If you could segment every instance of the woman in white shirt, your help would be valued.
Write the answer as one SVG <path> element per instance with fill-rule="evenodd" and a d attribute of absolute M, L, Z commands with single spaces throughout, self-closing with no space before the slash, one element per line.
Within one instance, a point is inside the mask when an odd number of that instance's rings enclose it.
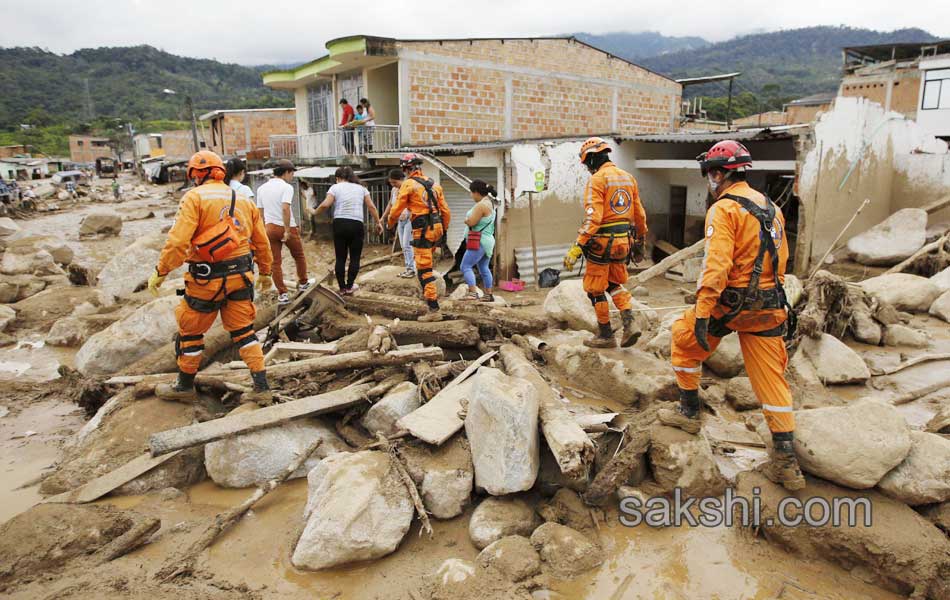
<path fill-rule="evenodd" d="M 336 260 L 335 265 L 335 272 L 341 295 L 350 294 L 356 290 L 355 280 L 359 272 L 361 254 L 365 236 L 364 215 L 364 205 L 375 221 L 378 234 L 382 235 L 383 227 L 378 212 L 368 192 L 350 166 L 343 166 L 335 171 L 336 184 L 330 187 L 325 200 L 316 208 L 315 215 L 333 206 L 333 234 Z M 349 256 L 349 269 L 345 268 L 347 256 Z"/>
<path fill-rule="evenodd" d="M 226 175 L 225 180 L 230 187 L 237 192 L 245 195 L 248 199 L 253 201 L 255 197 L 254 193 L 251 188 L 243 183 L 246 176 L 246 164 L 241 158 L 232 158 L 226 162 Z"/>

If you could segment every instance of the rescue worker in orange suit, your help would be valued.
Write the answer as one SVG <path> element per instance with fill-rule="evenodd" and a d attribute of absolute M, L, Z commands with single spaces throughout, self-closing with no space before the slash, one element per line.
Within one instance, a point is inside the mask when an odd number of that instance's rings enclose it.
<path fill-rule="evenodd" d="M 258 286 L 262 291 L 271 288 L 272 254 L 262 218 L 254 202 L 224 183 L 225 169 L 219 155 L 209 151 L 200 151 L 192 156 L 187 167 L 187 178 L 196 185 L 183 196 L 176 218 L 154 272 L 149 279 L 148 288 L 156 297 L 166 275 L 187 261 L 188 266 L 183 297 L 175 312 L 178 325 L 176 351 L 179 371 L 176 383 L 157 385 L 156 395 L 165 399 L 192 400 L 196 397 L 194 381 L 202 359 L 203 337 L 220 313 L 222 322 L 251 372 L 253 390 L 244 394 L 243 400 L 265 405 L 272 401 L 272 394 L 267 381 L 262 350 L 253 328 L 256 309 L 253 300 L 253 262 L 259 269 Z"/>
<path fill-rule="evenodd" d="M 788 252 L 784 218 L 780 209 L 746 182 L 746 170 L 752 166 L 751 154 L 741 143 L 729 140 L 718 143 L 697 159 L 715 202 L 708 210 L 705 222 L 705 256 L 695 304 L 672 327 L 671 362 L 679 388 L 680 404 L 676 410 L 660 409 L 658 417 L 661 422 L 694 434 L 699 432 L 701 424 L 701 402 L 698 394 L 702 365 L 725 336 L 737 331 L 746 369 L 772 435 L 773 449 L 763 472 L 768 478 L 790 490 L 802 489 L 805 484 L 793 447 L 794 417 L 790 389 L 784 375 L 788 360 L 784 337 L 793 324 L 788 321 L 790 310 L 783 288 Z"/>
<path fill-rule="evenodd" d="M 398 195 L 390 210 L 387 226 L 391 231 L 396 225 L 400 215 L 406 207 L 410 211 L 413 237 L 412 242 L 416 272 L 429 311 L 417 320 L 425 322 L 438 321 L 443 319 L 440 310 L 435 276 L 433 272 L 433 248 L 440 246 L 442 239 L 449 226 L 451 216 L 441 186 L 423 174 L 421 168 L 423 160 L 418 154 L 408 153 L 401 158 L 400 167 L 407 176 L 400 188 Z"/>
<path fill-rule="evenodd" d="M 627 266 L 631 258 L 637 262 L 643 258 L 645 236 L 647 232 L 646 214 L 640 201 L 637 184 L 633 176 L 615 166 L 609 159 L 610 147 L 603 139 L 594 136 L 583 143 L 580 150 L 580 159 L 592 175 L 585 189 L 584 202 L 585 219 L 580 229 L 575 243 L 564 258 L 564 269 L 571 271 L 582 254 L 588 259 L 583 280 L 583 287 L 595 309 L 599 330 L 598 335 L 583 342 L 591 348 L 609 348 L 618 346 L 610 325 L 608 293 L 621 313 L 623 328 L 620 345 L 626 348 L 635 344 L 641 333 L 634 324 L 631 293 L 623 286 L 628 281 Z"/>

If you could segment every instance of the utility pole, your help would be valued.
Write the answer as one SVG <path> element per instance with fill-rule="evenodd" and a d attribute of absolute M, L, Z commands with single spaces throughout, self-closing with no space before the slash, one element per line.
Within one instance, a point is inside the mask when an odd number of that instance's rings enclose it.
<path fill-rule="evenodd" d="M 727 119 L 727 129 L 731 129 L 732 125 L 732 106 L 733 88 L 733 84 L 734 78 L 729 78 L 728 90 L 727 113 L 726 115 Z"/>
<path fill-rule="evenodd" d="M 133 162 L 133 172 L 135 175 L 139 175 L 139 168 L 137 150 L 134 138 L 135 132 L 131 122 L 127 122 L 127 127 L 130 138 L 132 148 Z"/>
<path fill-rule="evenodd" d="M 194 151 L 196 152 L 200 151 L 197 129 L 196 119 L 192 99 L 189 95 L 185 95 L 186 110 L 188 111 L 190 117 Z"/>

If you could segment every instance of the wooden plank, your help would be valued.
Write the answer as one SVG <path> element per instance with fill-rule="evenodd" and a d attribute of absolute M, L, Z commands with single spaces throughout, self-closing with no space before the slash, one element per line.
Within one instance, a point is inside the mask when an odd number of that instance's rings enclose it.
<path fill-rule="evenodd" d="M 41 503 L 84 503 L 91 502 L 101 497 L 176 456 L 180 450 L 154 457 L 146 452 L 108 473 L 90 481 L 79 487 L 64 493 L 44 499 Z"/>
<path fill-rule="evenodd" d="M 669 242 L 662 240 L 657 240 L 653 243 L 655 247 L 660 249 L 668 255 L 672 255 L 681 250 Z"/>
<path fill-rule="evenodd" d="M 632 289 L 634 286 L 642 284 L 652 278 L 664 273 L 674 267 L 680 264 L 686 260 L 703 252 L 705 244 L 705 238 L 696 242 L 692 245 L 667 257 L 648 269 L 632 277 L 631 282 L 628 286 Z"/>
<path fill-rule="evenodd" d="M 950 206 L 950 194 L 942 198 L 931 203 L 926 206 L 922 207 L 928 214 L 931 214 L 949 206 Z"/>
<path fill-rule="evenodd" d="M 397 428 L 407 430 L 416 437 L 428 443 L 440 445 L 461 429 L 464 423 L 458 416 L 462 408 L 460 401 L 468 395 L 470 391 L 467 387 L 458 387 L 482 365 L 498 353 L 495 350 L 483 355 L 471 364 L 428 402 L 411 413 L 401 418 L 397 423 Z"/>
<path fill-rule="evenodd" d="M 342 410 L 366 401 L 366 394 L 373 387 L 367 383 L 348 387 L 340 390 L 266 407 L 247 413 L 227 416 L 217 419 L 152 434 L 148 440 L 152 456 L 156 456 L 231 436 L 277 425 L 290 420 L 306 416 L 314 416 L 338 410 Z"/>
<path fill-rule="evenodd" d="M 367 350 L 333 355 L 323 356 L 270 366 L 267 373 L 275 378 L 291 377 L 311 373 L 366 368 L 378 368 L 388 366 L 397 366 L 420 360 L 442 360 L 444 356 L 443 350 L 437 346 L 417 349 L 399 349 L 380 355 L 375 355 Z"/>
<path fill-rule="evenodd" d="M 278 342 L 273 345 L 271 349 L 276 349 L 278 352 L 289 353 L 323 355 L 331 355 L 336 353 L 338 345 L 336 342 L 322 343 L 318 344 L 314 343 L 298 342 Z"/>

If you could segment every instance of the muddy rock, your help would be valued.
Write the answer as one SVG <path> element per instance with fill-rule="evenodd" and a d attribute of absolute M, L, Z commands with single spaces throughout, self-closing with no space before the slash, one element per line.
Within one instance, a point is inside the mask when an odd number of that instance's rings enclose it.
<path fill-rule="evenodd" d="M 930 343 L 928 336 L 922 331 L 900 324 L 895 324 L 886 326 L 883 341 L 885 346 L 904 346 L 918 348 L 924 348 L 929 347 Z"/>
<path fill-rule="evenodd" d="M 356 281 L 360 288 L 366 291 L 416 298 L 421 294 L 418 278 L 401 278 L 397 276 L 404 270 L 404 267 L 395 265 L 387 265 L 361 274 Z M 436 285 L 439 298 L 446 295 L 446 283 L 440 272 L 432 271 L 436 278 Z"/>
<path fill-rule="evenodd" d="M 53 346 L 68 347 L 79 347 L 90 337 L 96 332 L 92 323 L 89 319 L 83 317 L 73 316 L 66 316 L 56 321 L 51 328 L 46 337 L 46 343 Z"/>
<path fill-rule="evenodd" d="M 92 336 L 80 349 L 75 358 L 77 370 L 85 375 L 106 376 L 114 374 L 172 340 L 178 329 L 174 311 L 180 300 L 175 294 L 158 298 L 144 305 L 125 318 L 114 323 L 104 330 Z"/>
<path fill-rule="evenodd" d="M 474 546 L 480 550 L 503 537 L 515 535 L 529 536 L 541 522 L 538 516 L 530 505 L 522 499 L 511 497 L 488 497 L 479 504 L 472 513 L 469 525 L 469 534 Z"/>
<path fill-rule="evenodd" d="M 819 339 L 804 337 L 801 346 L 805 356 L 811 361 L 821 381 L 825 384 L 840 384 L 862 382 L 870 378 L 870 371 L 859 355 L 842 342 L 830 334 L 822 333 Z"/>
<path fill-rule="evenodd" d="M 37 294 L 45 289 L 47 284 L 44 280 L 38 278 L 31 275 L 0 275 L 0 303 L 14 303 Z"/>
<path fill-rule="evenodd" d="M 935 300 L 929 309 L 929 314 L 939 318 L 947 322 L 950 322 L 950 291 L 945 292 Z"/>
<path fill-rule="evenodd" d="M 950 267 L 948 267 L 929 278 L 932 283 L 937 286 L 941 293 L 944 293 L 950 290 Z"/>
<path fill-rule="evenodd" d="M 57 264 L 64 266 L 71 264 L 74 259 L 74 251 L 64 241 L 53 238 L 44 238 L 37 243 L 37 249 L 44 250 L 49 253 Z"/>
<path fill-rule="evenodd" d="M 79 234 L 80 237 L 102 236 L 115 236 L 119 234 L 122 228 L 122 219 L 120 215 L 113 211 L 106 212 L 101 211 L 91 213 L 84 217 L 80 223 Z"/>
<path fill-rule="evenodd" d="M 197 415 L 195 405 L 164 401 L 154 397 L 138 400 L 131 400 L 116 396 L 116 402 L 105 404 L 91 421 L 78 433 L 65 450 L 58 469 L 40 485 L 41 493 L 51 495 L 73 489 L 95 478 L 108 473 L 140 455 L 147 446 L 149 434 L 188 425 L 195 421 Z M 185 487 L 204 479 L 205 474 L 202 448 L 198 447 L 187 450 L 116 490 L 117 494 L 138 494 L 169 487 Z"/>
<path fill-rule="evenodd" d="M 394 551 L 409 529 L 415 508 L 387 453 L 376 451 L 334 454 L 324 459 L 308 474 L 308 499 L 304 514 L 306 525 L 292 555 L 292 563 L 297 568 L 317 570 L 353 562 L 380 558 Z"/>
<path fill-rule="evenodd" d="M 204 463 L 209 476 L 218 486 L 229 488 L 242 488 L 258 485 L 273 479 L 280 475 L 286 467 L 318 438 L 324 440 L 311 457 L 296 471 L 291 475 L 291 479 L 305 477 L 320 460 L 332 454 L 351 451 L 349 447 L 337 434 L 333 428 L 317 418 L 295 420 L 276 426 L 220 440 L 204 445 Z M 246 402 L 228 414 L 240 414 L 256 410 L 258 406 Z"/>
<path fill-rule="evenodd" d="M 406 446 L 399 452 L 406 464 L 407 470 L 419 489 L 425 508 L 434 517 L 440 519 L 450 519 L 462 513 L 469 504 L 474 480 L 474 469 L 467 441 L 463 435 L 458 434 L 440 446 L 433 446 L 420 444 Z"/>
<path fill-rule="evenodd" d="M 748 499 L 761 498 L 761 530 L 767 539 L 794 553 L 810 558 L 822 558 L 838 564 L 847 569 L 858 567 L 878 584 L 903 595 L 909 595 L 916 589 L 920 598 L 940 599 L 950 597 L 950 542 L 942 532 L 906 505 L 873 490 L 855 491 L 815 478 L 807 477 L 807 488 L 790 493 L 753 470 L 739 473 L 737 480 L 737 495 Z M 778 516 L 779 503 L 788 496 L 796 496 L 802 504 L 812 498 L 821 497 L 830 505 L 833 501 L 849 498 L 859 501 L 867 497 L 873 508 L 870 526 L 865 527 L 865 509 L 858 505 L 855 511 L 858 527 L 834 526 L 831 522 L 817 527 L 805 526 L 791 527 L 781 526 Z M 753 494 L 753 488 L 759 488 L 759 494 Z"/>
<path fill-rule="evenodd" d="M 449 299 L 456 300 L 464 300 L 469 292 L 469 286 L 465 283 L 460 283 L 453 291 L 449 296 Z M 475 289 L 478 298 L 484 297 L 484 292 L 476 286 Z"/>
<path fill-rule="evenodd" d="M 943 404 L 938 410 L 925 427 L 925 431 L 932 433 L 946 433 L 950 434 L 950 404 Z"/>
<path fill-rule="evenodd" d="M 665 492 L 672 492 L 676 488 L 680 488 L 684 496 L 701 497 L 722 495 L 727 483 L 720 471 L 708 442 L 704 437 L 689 434 L 678 429 L 661 425 L 654 425 L 651 431 L 652 438 L 649 454 L 649 459 L 656 482 Z"/>
<path fill-rule="evenodd" d="M 915 508 L 919 513 L 950 536 L 950 501 L 937 504 L 929 505 Z"/>
<path fill-rule="evenodd" d="M 411 382 L 403 382 L 395 387 L 384 397 L 369 408 L 360 423 L 372 434 L 381 433 L 387 437 L 396 433 L 398 429 L 396 422 L 403 417 L 421 406 L 421 402 L 417 385 Z"/>
<path fill-rule="evenodd" d="M 30 274 L 34 271 L 33 264 L 33 253 L 21 253 L 7 250 L 0 261 L 0 273 L 7 275 L 15 275 Z"/>
<path fill-rule="evenodd" d="M 160 254 L 160 249 L 156 249 L 150 239 L 142 238 L 131 245 L 122 252 L 115 255 L 103 268 L 98 274 L 98 288 L 106 294 L 119 299 L 128 298 L 138 289 L 145 285 L 157 262 Z"/>
<path fill-rule="evenodd" d="M 502 495 L 528 490 L 534 485 L 540 464 L 538 424 L 539 401 L 534 387 L 525 381 L 508 376 L 496 369 L 481 367 L 473 377 L 473 391 L 464 423 L 466 435 L 470 444 L 475 473 L 475 485 L 493 495 Z"/>
<path fill-rule="evenodd" d="M 795 448 L 802 470 L 838 484 L 857 489 L 872 488 L 892 469 L 901 463 L 911 451 L 912 441 L 909 428 L 901 414 L 891 405 L 870 399 L 853 402 L 845 406 L 810 409 L 796 412 Z"/>
<path fill-rule="evenodd" d="M 851 238 L 847 244 L 848 251 L 856 262 L 866 265 L 892 266 L 909 257 L 926 243 L 927 214 L 925 210 L 917 208 L 905 208 L 894 213 L 881 223 L 862 233 Z"/>
<path fill-rule="evenodd" d="M 500 572 L 512 582 L 521 581 L 537 574 L 541 571 L 541 561 L 540 556 L 527 537 L 515 535 L 502 538 L 492 543 L 479 553 L 476 563 L 484 569 L 494 568 Z"/>
<path fill-rule="evenodd" d="M 799 278 L 790 273 L 785 275 L 785 278 L 783 286 L 786 293 L 786 297 L 791 307 L 795 307 L 798 303 L 802 296 L 804 291 L 804 284 Z"/>
<path fill-rule="evenodd" d="M 878 488 L 886 494 L 907 504 L 914 506 L 924 504 L 944 502 L 950 499 L 950 440 L 940 435 L 916 431 L 911 431 L 912 447 L 904 461 L 885 475 L 878 484 Z"/>
<path fill-rule="evenodd" d="M 671 350 L 672 338 L 670 329 L 661 329 L 647 344 L 644 348 L 644 350 L 658 357 L 662 358 L 669 359 L 671 355 Z"/>
<path fill-rule="evenodd" d="M 0 305 L 0 331 L 5 331 L 13 322 L 16 318 L 16 311 L 12 307 L 5 305 Z"/>
<path fill-rule="evenodd" d="M 717 375 L 721 377 L 728 378 L 738 376 L 744 370 L 744 361 L 741 350 L 739 339 L 737 334 L 731 334 L 724 337 L 715 351 L 706 360 L 704 364 Z"/>
<path fill-rule="evenodd" d="M 553 322 L 568 329 L 598 333 L 598 326 L 594 309 L 586 293 L 583 289 L 583 282 L 579 279 L 569 279 L 561 282 L 546 295 L 543 307 L 546 315 Z M 634 321 L 638 329 L 642 332 L 655 330 L 659 319 L 657 313 L 651 310 L 645 310 L 634 314 Z M 648 309 L 648 305 L 633 299 L 633 309 Z M 612 326 L 619 327 L 620 322 L 619 314 L 614 314 L 611 319 Z"/>
<path fill-rule="evenodd" d="M 22 230 L 17 223 L 12 219 L 8 217 L 0 217 L 0 239 L 9 239 Z"/>
<path fill-rule="evenodd" d="M 754 392 L 749 377 L 735 377 L 728 382 L 726 386 L 726 400 L 738 411 L 753 410 L 761 408 L 761 404 Z"/>
<path fill-rule="evenodd" d="M 941 293 L 939 289 L 930 279 L 921 276 L 904 273 L 894 273 L 882 275 L 865 280 L 859 284 L 864 291 L 875 295 L 898 310 L 914 312 L 926 312 Z"/>
<path fill-rule="evenodd" d="M 589 509 L 584 503 L 578 493 L 569 489 L 562 488 L 550 499 L 538 507 L 537 512 L 545 522 L 555 522 L 586 534 L 592 537 L 596 537 Z"/>
<path fill-rule="evenodd" d="M 13 586 L 48 577 L 72 560 L 93 553 L 130 529 L 135 524 L 129 513 L 106 505 L 39 504 L 0 525 L 0 593 Z"/>
<path fill-rule="evenodd" d="M 603 563 L 604 557 L 602 549 L 590 541 L 586 536 L 575 530 L 560 524 L 549 522 L 538 527 L 532 534 L 530 540 L 532 545 L 537 549 L 544 566 L 556 577 L 565 578 L 574 577 Z"/>
<path fill-rule="evenodd" d="M 854 310 L 851 316 L 851 330 L 855 340 L 866 344 L 875 345 L 880 345 L 883 338 L 883 332 L 882 325 L 872 317 L 869 311 L 865 310 Z"/>

